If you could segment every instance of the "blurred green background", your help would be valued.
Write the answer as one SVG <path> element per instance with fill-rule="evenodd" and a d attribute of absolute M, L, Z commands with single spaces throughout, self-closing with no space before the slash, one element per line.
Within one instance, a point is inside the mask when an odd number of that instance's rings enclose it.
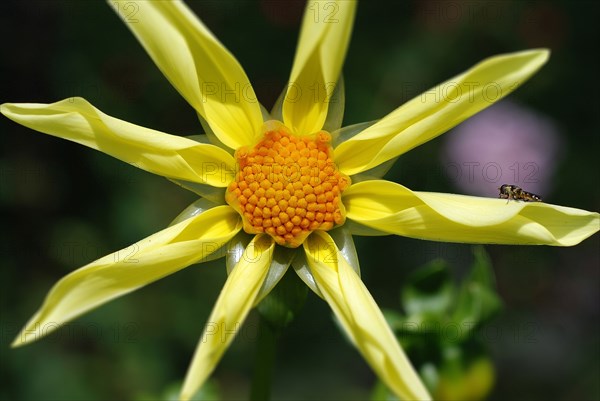
<path fill-rule="evenodd" d="M 8 344 L 41 303 L 53 283 L 72 270 L 164 228 L 195 196 L 162 178 L 144 172 L 98 152 L 30 130 L 0 118 L 0 199 L 2 267 L 0 271 L 0 398 L 15 400 L 53 400 L 156 399 L 183 379 L 197 341 L 226 276 L 222 262 L 194 266 L 100 308 L 41 341 L 13 351 Z M 552 48 L 550 63 L 509 98 L 552 118 L 563 132 L 566 153 L 553 179 L 555 190 L 545 201 L 590 210 L 600 210 L 599 159 L 598 7 L 594 1 L 440 1 L 372 1 L 360 3 L 344 71 L 346 86 L 346 125 L 380 118 L 423 90 L 457 74 L 489 55 L 535 47 Z M 202 132 L 194 112 L 168 83 L 123 23 L 103 1 L 23 1 L 3 1 L 0 16 L 0 33 L 3 37 L 0 88 L 0 102 L 50 102 L 81 95 L 107 114 L 172 134 L 191 135 Z M 599 235 L 573 248 L 487 246 L 497 277 L 499 294 L 506 307 L 484 338 L 497 368 L 497 383 L 489 399 L 549 400 L 600 400 Z M 338 331 L 325 304 L 310 293 L 304 310 L 285 333 L 279 344 L 273 390 L 273 399 L 366 399 L 376 381 L 370 369 Z M 261 102 L 269 109 L 287 81 L 294 53 L 304 1 L 195 1 L 187 3 L 243 65 Z M 417 267 L 437 257 L 449 260 L 458 279 L 473 258 L 470 245 L 443 244 L 396 237 L 357 238 L 363 279 L 381 307 L 397 308 L 402 281 Z M 386 178 L 420 191 L 459 192 L 443 174 L 439 154 L 447 138 L 440 137 L 402 156 Z M 247 399 L 256 340 L 256 315 L 252 316 L 215 371 L 213 383 L 225 399 Z"/>

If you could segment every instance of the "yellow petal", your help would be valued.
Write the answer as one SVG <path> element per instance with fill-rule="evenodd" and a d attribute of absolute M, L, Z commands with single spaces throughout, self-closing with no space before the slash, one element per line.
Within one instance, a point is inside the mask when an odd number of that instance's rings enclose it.
<path fill-rule="evenodd" d="M 275 247 L 272 260 L 269 269 L 268 273 L 262 286 L 255 300 L 255 306 L 259 304 L 271 291 L 285 274 L 296 254 L 296 250 L 284 247 Z M 248 245 L 254 237 L 242 231 L 228 243 L 226 251 L 226 257 L 225 264 L 229 275 L 239 263 Z"/>
<path fill-rule="evenodd" d="M 360 267 L 358 257 L 352 236 L 347 224 L 344 225 L 328 231 L 328 235 L 334 240 L 337 250 L 343 256 L 345 260 L 360 277 Z M 323 296 L 318 288 L 307 261 L 305 254 L 302 252 L 296 255 L 292 261 L 292 265 L 296 273 L 309 288 L 317 295 L 323 299 Z"/>
<path fill-rule="evenodd" d="M 549 58 L 549 50 L 542 49 L 525 51 L 496 56 L 486 59 L 465 72 L 429 90 L 398 108 L 359 134 L 339 145 L 335 150 L 335 160 L 341 171 L 348 175 L 353 175 L 370 169 L 432 139 L 450 129 L 469 117 L 504 97 L 518 87 L 541 67 Z"/>
<path fill-rule="evenodd" d="M 250 82 L 243 69 L 237 61 L 185 4 L 179 1 L 150 1 L 132 2 L 128 0 L 110 0 L 109 3 L 124 21 L 144 47 L 157 66 L 180 93 L 209 124 L 216 136 L 227 146 L 234 149 L 252 143 L 263 122 L 260 107 Z"/>
<path fill-rule="evenodd" d="M 331 237 L 326 232 L 315 232 L 303 243 L 307 260 L 318 287 L 340 322 L 350 339 L 380 378 L 401 400 L 427 400 L 431 398 L 411 364 L 400 347 L 393 333 L 387 324 L 379 308 L 358 275 L 341 255 Z"/>
<path fill-rule="evenodd" d="M 173 179 L 177 179 L 206 184 L 216 187 L 226 187 L 235 176 L 235 159 L 224 150 L 214 145 L 204 144 L 185 138 L 167 134 L 137 125 L 106 115 L 82 98 L 71 98 L 50 104 L 37 104 L 33 103 L 11 104 L 7 103 L 0 106 L 0 112 L 12 120 L 29 128 L 51 135 L 66 139 L 103 152 L 147 171 Z"/>
<path fill-rule="evenodd" d="M 356 5 L 355 1 L 328 0 L 324 1 L 309 1 L 305 12 L 298 45 L 287 91 L 283 104 L 283 122 L 295 133 L 299 135 L 307 135 L 320 131 L 325 122 L 330 99 L 337 83 L 346 53 L 352 29 Z"/>
<path fill-rule="evenodd" d="M 344 192 L 343 199 L 347 214 L 347 218 L 366 226 L 393 234 L 422 239 L 451 242 L 536 245 L 574 246 L 592 235 L 600 229 L 599 213 L 538 202 L 527 202 L 449 194 L 412 191 L 401 185 L 384 180 L 362 181 L 353 185 Z"/>
<path fill-rule="evenodd" d="M 179 223 L 185 220 L 201 214 L 217 206 L 223 205 L 222 203 L 216 204 L 204 198 L 199 198 L 182 211 L 169 225 L 169 227 Z M 213 252 L 199 260 L 197 263 L 203 263 L 219 259 L 225 257 L 228 253 L 228 246 L 236 237 L 234 237 L 222 246 Z"/>
<path fill-rule="evenodd" d="M 148 237 L 130 246 L 93 262 L 71 273 L 60 280 L 50 291 L 41 307 L 15 339 L 12 346 L 19 346 L 36 340 L 56 329 L 66 322 L 117 297 L 126 294 L 190 265 L 209 255 L 233 237 L 242 227 L 238 214 L 229 206 L 218 206 L 203 213 L 183 221 Z"/>
<path fill-rule="evenodd" d="M 216 366 L 222 356 L 241 327 L 247 315 L 254 304 L 260 289 L 264 282 L 272 260 L 275 244 L 270 236 L 260 234 L 253 239 L 245 250 L 241 259 L 229 275 L 205 327 L 205 329 L 199 342 L 190 367 L 186 376 L 180 397 L 183 400 L 189 400 L 202 385 Z"/>

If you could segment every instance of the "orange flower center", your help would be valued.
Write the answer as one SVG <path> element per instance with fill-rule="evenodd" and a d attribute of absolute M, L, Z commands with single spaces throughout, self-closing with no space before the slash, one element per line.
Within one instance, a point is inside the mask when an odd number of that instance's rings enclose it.
<path fill-rule="evenodd" d="M 282 123 L 270 121 L 265 124 L 264 138 L 252 148 L 239 148 L 235 154 L 239 167 L 235 180 L 229 186 L 226 193 L 226 201 L 242 215 L 245 231 L 252 234 L 266 233 L 272 236 L 279 245 L 295 248 L 301 245 L 306 237 L 314 230 L 328 230 L 345 222 L 345 210 L 340 200 L 342 191 L 349 185 L 350 181 L 348 177 L 338 171 L 332 158 L 331 135 L 323 130 L 312 136 L 295 136 Z"/>

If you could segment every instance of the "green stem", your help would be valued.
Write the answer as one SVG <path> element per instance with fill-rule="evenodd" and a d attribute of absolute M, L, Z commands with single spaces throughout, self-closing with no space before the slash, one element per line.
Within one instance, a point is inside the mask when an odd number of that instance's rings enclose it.
<path fill-rule="evenodd" d="M 272 375 L 276 353 L 276 347 L 277 337 L 276 333 L 269 323 L 261 316 L 259 320 L 258 345 L 257 347 L 254 372 L 250 396 L 250 401 L 267 401 L 270 399 Z"/>

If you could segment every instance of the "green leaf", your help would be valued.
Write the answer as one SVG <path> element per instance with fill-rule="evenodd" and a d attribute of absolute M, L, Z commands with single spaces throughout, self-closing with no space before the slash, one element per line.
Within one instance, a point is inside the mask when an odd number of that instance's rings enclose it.
<path fill-rule="evenodd" d="M 455 289 L 450 277 L 446 261 L 437 259 L 431 262 L 410 275 L 402 291 L 401 297 L 402 303 L 409 317 L 409 320 L 413 320 L 414 315 L 431 315 L 440 317 L 444 316 L 453 301 Z"/>
<path fill-rule="evenodd" d="M 474 247 L 474 261 L 470 273 L 461 286 L 455 308 L 452 316 L 454 321 L 463 326 L 468 327 L 476 327 L 488 321 L 502 309 L 502 302 L 495 291 L 495 279 L 489 257 L 482 247 Z M 467 329 L 463 334 L 470 334 Z"/>
<path fill-rule="evenodd" d="M 381 380 L 377 380 L 372 390 L 371 389 L 371 394 L 369 398 L 372 401 L 398 401 L 398 399 Z"/>
<path fill-rule="evenodd" d="M 474 246 L 473 248 L 474 260 L 471 272 L 469 276 L 469 281 L 478 283 L 483 286 L 490 289 L 495 289 L 496 286 L 495 277 L 492 266 L 490 257 L 486 252 L 483 246 Z"/>
<path fill-rule="evenodd" d="M 404 323 L 406 319 L 398 312 L 392 309 L 382 308 L 381 310 L 387 323 L 394 332 L 400 331 L 403 329 Z"/>
<path fill-rule="evenodd" d="M 497 314 L 502 308 L 502 303 L 499 297 L 492 291 L 476 283 L 472 283 L 464 285 L 459 294 L 457 305 L 453 315 L 453 320 L 463 327 L 475 327 L 487 322 Z"/>
<path fill-rule="evenodd" d="M 495 380 L 495 370 L 492 362 L 481 349 L 465 351 L 469 348 L 465 346 L 460 347 L 450 346 L 444 349 L 442 355 L 442 360 L 438 371 L 439 375 L 438 382 L 436 388 L 432 393 L 435 399 L 446 400 L 469 401 L 476 401 L 485 399 L 492 388 Z"/>

